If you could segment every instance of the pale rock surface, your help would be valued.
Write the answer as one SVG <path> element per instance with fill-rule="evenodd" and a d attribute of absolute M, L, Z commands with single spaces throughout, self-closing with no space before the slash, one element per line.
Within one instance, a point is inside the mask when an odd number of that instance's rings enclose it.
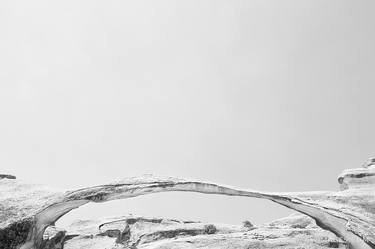
<path fill-rule="evenodd" d="M 295 215 L 257 227 L 250 228 L 240 225 L 208 224 L 197 222 L 138 217 L 134 216 L 121 217 L 110 219 L 83 221 L 78 221 L 72 224 L 66 231 L 66 238 L 64 248 L 69 249 L 89 248 L 93 249 L 106 248 L 110 249 L 123 248 L 155 249 L 198 248 L 234 249 L 279 248 L 298 249 L 305 248 L 316 249 L 339 248 L 346 248 L 345 242 L 339 239 L 333 234 L 318 227 L 312 219 L 304 215 Z M 51 241 L 60 232 L 55 228 L 49 228 L 47 231 Z"/>
<path fill-rule="evenodd" d="M 130 178 L 109 184 L 70 191 L 52 189 L 38 185 L 34 185 L 22 182 L 9 175 L 0 175 L 0 249 L 86 248 L 231 248 L 341 248 L 345 246 L 355 249 L 375 249 L 375 191 L 374 179 L 375 169 L 373 165 L 367 165 L 363 168 L 346 170 L 339 177 L 341 191 L 282 193 L 265 192 L 226 186 L 212 183 L 168 177 L 156 177 L 149 175 L 136 178 Z M 53 235 L 53 228 L 46 229 L 62 216 L 73 209 L 90 202 L 101 202 L 166 191 L 183 191 L 260 198 L 267 199 L 295 210 L 313 218 L 319 228 L 306 221 L 305 217 L 290 217 L 254 228 L 248 223 L 244 226 L 235 226 L 166 220 L 138 218 L 111 219 L 106 223 L 102 221 L 89 221 L 76 223 L 64 231 L 58 231 Z M 129 223 L 129 219 L 136 219 L 135 224 Z"/>

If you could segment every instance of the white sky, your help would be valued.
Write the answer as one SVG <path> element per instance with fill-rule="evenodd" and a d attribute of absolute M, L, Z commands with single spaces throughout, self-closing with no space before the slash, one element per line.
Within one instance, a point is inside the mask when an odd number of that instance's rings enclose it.
<path fill-rule="evenodd" d="M 375 153 L 375 122 L 373 94 L 375 90 L 375 1 L 313 0 L 208 1 L 204 0 L 166 1 L 54 1 L 46 0 L 26 1 L 6 0 L 0 2 L 0 172 L 15 174 L 19 178 L 60 187 L 70 188 L 105 183 L 119 178 L 149 173 L 186 177 L 263 190 L 288 191 L 337 189 L 336 176 L 345 168 L 356 167 Z M 83 207 L 65 218 L 108 216 L 128 213 L 234 223 L 247 219 L 256 223 L 268 221 L 290 213 L 286 209 L 264 201 L 240 198 L 181 193 L 168 193 Z"/>

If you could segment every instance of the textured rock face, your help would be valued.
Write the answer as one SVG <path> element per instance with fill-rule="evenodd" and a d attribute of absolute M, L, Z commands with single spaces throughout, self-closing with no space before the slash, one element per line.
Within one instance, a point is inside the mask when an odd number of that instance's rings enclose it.
<path fill-rule="evenodd" d="M 125 179 L 114 183 L 71 191 L 55 190 L 41 186 L 28 184 L 11 177 L 0 177 L 0 249 L 89 248 L 246 248 L 343 248 L 366 249 L 375 248 L 375 188 L 374 183 L 375 167 L 367 164 L 365 168 L 346 170 L 338 177 L 342 191 L 332 192 L 271 193 L 237 188 L 211 183 L 176 178 L 147 176 Z M 51 227 L 60 217 L 73 209 L 90 202 L 102 202 L 167 191 L 183 191 L 260 198 L 267 199 L 293 209 L 313 218 L 317 225 L 305 216 L 288 217 L 259 227 L 253 227 L 249 221 L 240 226 L 220 225 L 158 219 L 148 219 L 140 217 L 125 217 L 94 221 L 79 221 L 68 228 L 58 229 Z"/>
<path fill-rule="evenodd" d="M 109 220 L 81 221 L 77 221 L 64 231 L 66 237 L 64 248 L 74 249 L 85 248 L 142 248 L 146 249 L 201 248 L 225 248 L 229 249 L 242 248 L 250 249 L 254 248 L 287 248 L 291 249 L 304 248 L 345 248 L 346 244 L 331 233 L 323 230 L 316 226 L 314 221 L 306 216 L 302 215 L 298 215 L 275 221 L 271 223 L 258 227 L 249 228 L 244 226 L 238 225 L 206 224 L 197 222 L 137 217 L 131 216 L 114 218 Z M 50 228 L 47 231 L 51 240 L 60 236 L 61 232 L 55 228 Z"/>
<path fill-rule="evenodd" d="M 351 189 L 360 188 L 358 189 L 368 188 L 372 188 L 375 184 L 375 165 L 369 165 L 371 166 L 366 165 L 366 168 L 350 169 L 346 170 L 339 176 L 338 181 L 339 181 L 341 190 Z"/>

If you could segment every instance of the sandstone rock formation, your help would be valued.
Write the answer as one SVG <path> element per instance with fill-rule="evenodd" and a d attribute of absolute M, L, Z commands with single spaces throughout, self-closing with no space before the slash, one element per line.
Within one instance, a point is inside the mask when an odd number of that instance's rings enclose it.
<path fill-rule="evenodd" d="M 147 249 L 176 248 L 298 248 L 334 248 L 375 249 L 375 165 L 367 165 L 363 168 L 346 170 L 339 177 L 341 191 L 280 193 L 248 190 L 211 183 L 168 177 L 157 177 L 149 175 L 136 178 L 131 178 L 104 185 L 80 189 L 72 191 L 54 190 L 43 186 L 24 183 L 10 176 L 0 177 L 0 249 L 90 248 L 143 248 Z M 60 217 L 72 210 L 89 202 L 101 202 L 166 191 L 183 191 L 260 198 L 267 199 L 297 211 L 304 215 L 289 217 L 254 228 L 249 221 L 237 226 L 212 224 L 130 216 L 104 220 L 90 221 L 78 221 L 68 228 L 60 229 L 53 226 Z"/>
<path fill-rule="evenodd" d="M 238 248 L 321 248 L 346 248 L 346 244 L 330 232 L 320 229 L 311 218 L 303 215 L 299 215 L 275 221 L 269 224 L 249 229 L 243 226 L 212 224 L 207 224 L 196 222 L 149 218 L 130 216 L 99 220 L 92 220 L 88 221 L 82 220 L 76 222 L 63 231 L 51 226 L 47 231 L 46 242 L 55 245 L 57 238 L 64 243 L 64 249 L 93 248 L 133 248 L 152 249 L 161 248 L 165 249 L 186 248 L 229 248 L 233 249 Z"/>

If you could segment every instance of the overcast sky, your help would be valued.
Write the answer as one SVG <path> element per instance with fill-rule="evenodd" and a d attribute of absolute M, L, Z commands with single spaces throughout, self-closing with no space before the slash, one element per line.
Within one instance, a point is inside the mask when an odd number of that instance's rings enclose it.
<path fill-rule="evenodd" d="M 334 190 L 338 188 L 336 177 L 345 168 L 358 167 L 369 157 L 375 155 L 375 115 L 374 111 L 375 75 L 375 1 L 313 0 L 262 0 L 226 1 L 216 0 L 154 1 L 97 1 L 54 1 L 46 0 L 26 1 L 6 0 L 0 2 L 0 172 L 13 174 L 20 178 L 57 187 L 70 188 L 106 183 L 120 178 L 150 173 L 185 177 L 256 189 L 277 191 Z M 65 219 L 100 217 L 127 213 L 229 223 L 238 223 L 246 219 L 256 223 L 268 221 L 290 213 L 287 209 L 265 201 L 242 198 L 183 193 L 166 193 L 101 204 L 88 205 L 68 215 Z"/>

